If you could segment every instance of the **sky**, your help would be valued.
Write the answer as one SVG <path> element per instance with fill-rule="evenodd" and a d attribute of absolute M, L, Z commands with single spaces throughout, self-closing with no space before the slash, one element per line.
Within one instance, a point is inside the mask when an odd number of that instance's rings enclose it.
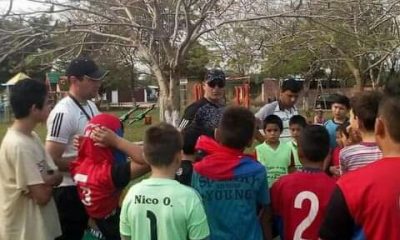
<path fill-rule="evenodd" d="M 14 0 L 13 3 L 13 12 L 19 13 L 24 12 L 30 12 L 34 10 L 41 9 L 43 9 L 43 5 L 38 3 L 31 2 L 27 0 Z M 3 14 L 8 10 L 9 6 L 9 0 L 0 0 L 0 14 Z"/>

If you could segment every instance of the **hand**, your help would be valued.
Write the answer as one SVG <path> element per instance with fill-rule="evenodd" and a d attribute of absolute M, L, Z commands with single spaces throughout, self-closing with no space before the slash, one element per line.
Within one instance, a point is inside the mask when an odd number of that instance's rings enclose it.
<path fill-rule="evenodd" d="M 103 146 L 101 147 L 107 146 L 114 147 L 116 146 L 118 142 L 119 136 L 111 130 L 105 127 L 97 127 L 93 129 L 90 135 L 90 138 L 94 141 L 96 146 Z"/>
<path fill-rule="evenodd" d="M 330 173 L 334 176 L 337 177 L 341 176 L 340 169 L 340 167 L 338 166 L 330 166 L 329 169 Z"/>
<path fill-rule="evenodd" d="M 58 171 L 56 170 L 52 172 L 54 173 L 49 174 L 48 172 L 42 173 L 42 176 L 43 180 L 45 183 L 46 184 L 54 187 L 60 185 L 63 179 L 63 178 L 62 174 Z"/>
<path fill-rule="evenodd" d="M 79 150 L 81 144 L 84 136 L 82 135 L 78 135 L 78 134 L 74 136 L 73 139 L 73 146 L 75 150 Z"/>

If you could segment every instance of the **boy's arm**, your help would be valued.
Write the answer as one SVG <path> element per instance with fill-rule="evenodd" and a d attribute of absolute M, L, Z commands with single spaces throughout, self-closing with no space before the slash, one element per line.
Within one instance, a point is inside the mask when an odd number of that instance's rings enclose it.
<path fill-rule="evenodd" d="M 268 206 L 264 206 L 261 210 L 260 217 L 261 226 L 263 231 L 263 235 L 265 240 L 271 240 L 273 239 L 272 234 L 272 211 L 270 205 L 266 205 Z"/>
<path fill-rule="evenodd" d="M 35 202 L 37 204 L 42 206 L 47 204 L 50 200 L 52 196 L 52 186 L 45 184 L 37 184 L 33 185 L 28 185 L 29 194 L 28 194 Z"/>
<path fill-rule="evenodd" d="M 293 151 L 291 151 L 290 162 L 289 166 L 288 167 L 288 173 L 292 173 L 296 171 L 295 162 L 294 158 Z"/>
<path fill-rule="evenodd" d="M 129 236 L 121 235 L 121 240 L 131 240 L 131 236 Z"/>

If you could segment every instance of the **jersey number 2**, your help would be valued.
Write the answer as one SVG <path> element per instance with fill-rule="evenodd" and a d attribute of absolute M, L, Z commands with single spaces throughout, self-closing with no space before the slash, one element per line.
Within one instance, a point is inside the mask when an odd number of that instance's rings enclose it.
<path fill-rule="evenodd" d="M 147 210 L 146 213 L 146 215 L 150 222 L 150 236 L 151 240 L 156 240 L 158 239 L 157 234 L 157 220 L 155 214 L 151 211 Z"/>
<path fill-rule="evenodd" d="M 301 209 L 304 200 L 309 200 L 311 204 L 310 205 L 310 209 L 308 214 L 306 218 L 299 224 L 295 230 L 293 238 L 297 240 L 303 240 L 302 235 L 305 230 L 310 226 L 315 219 L 317 215 L 319 207 L 319 202 L 318 198 L 315 194 L 315 193 L 308 191 L 303 191 L 298 194 L 295 199 L 294 206 L 297 209 Z"/>

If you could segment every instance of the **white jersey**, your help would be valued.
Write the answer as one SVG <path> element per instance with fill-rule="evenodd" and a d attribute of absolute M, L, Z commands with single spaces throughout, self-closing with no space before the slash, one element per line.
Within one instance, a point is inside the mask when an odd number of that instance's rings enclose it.
<path fill-rule="evenodd" d="M 74 101 L 73 99 L 68 96 L 58 102 L 51 112 L 47 120 L 47 134 L 46 141 L 51 141 L 67 145 L 62 157 L 72 157 L 77 156 L 77 152 L 73 145 L 73 139 L 75 135 L 79 134 L 83 134 L 86 125 L 88 121 L 86 114 L 84 113 Z M 92 117 L 100 113 L 99 111 L 94 103 L 88 100 L 87 104 L 82 104 L 81 106 L 90 117 Z M 67 186 L 76 185 L 73 181 L 69 172 L 63 172 L 63 181 L 60 186 Z"/>

